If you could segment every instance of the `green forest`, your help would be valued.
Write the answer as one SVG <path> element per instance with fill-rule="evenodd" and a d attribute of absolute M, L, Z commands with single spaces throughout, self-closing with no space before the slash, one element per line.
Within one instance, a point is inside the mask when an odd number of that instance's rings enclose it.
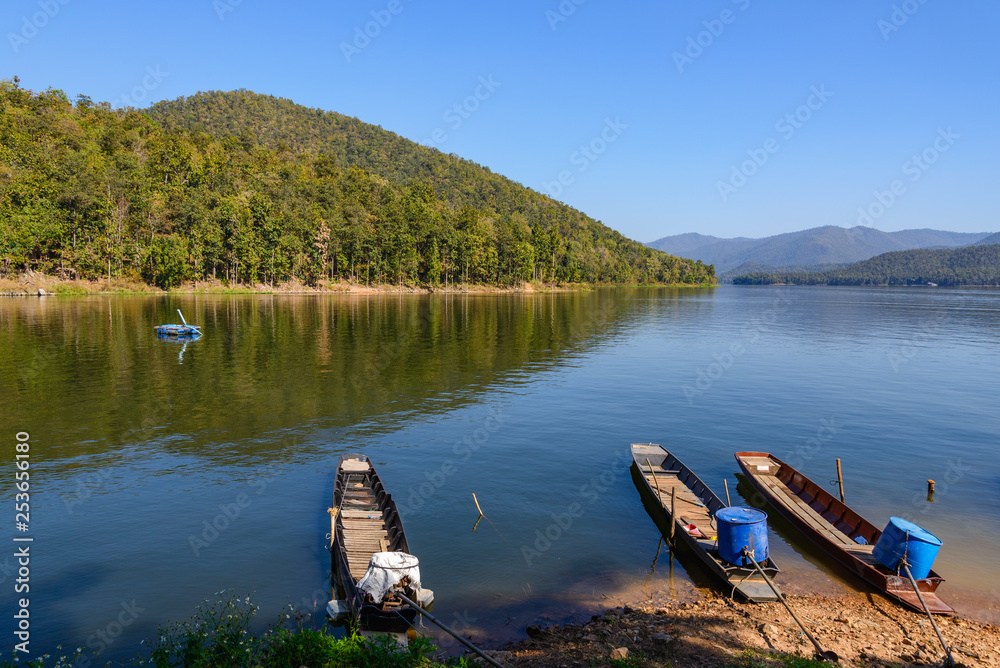
<path fill-rule="evenodd" d="M 323 281 L 429 286 L 473 284 L 509 287 L 532 281 L 547 283 L 714 283 L 714 267 L 647 248 L 579 212 L 467 160 L 429 148 L 353 118 L 246 91 L 201 93 L 139 110 L 117 110 L 82 95 L 71 101 L 61 90 L 29 91 L 15 79 L 0 82 L 0 275 L 13 276 L 28 269 L 65 278 L 136 280 L 167 289 L 190 280 L 216 279 L 231 285 L 272 285 L 294 280 L 313 285 Z"/>
<path fill-rule="evenodd" d="M 919 249 L 889 252 L 842 268 L 818 272 L 755 272 L 734 278 L 732 283 L 739 285 L 792 284 L 797 285 L 862 285 L 885 286 L 922 285 L 932 283 L 942 286 L 1000 286 L 1000 245 L 989 245 L 976 245 L 954 249 Z"/>

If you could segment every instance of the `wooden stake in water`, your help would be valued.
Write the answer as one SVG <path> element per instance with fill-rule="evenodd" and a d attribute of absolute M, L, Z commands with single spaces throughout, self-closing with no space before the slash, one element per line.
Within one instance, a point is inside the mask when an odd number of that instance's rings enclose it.
<path fill-rule="evenodd" d="M 727 507 L 731 507 L 731 501 L 729 492 L 728 487 L 728 480 L 724 478 L 724 485 L 726 494 L 727 502 Z"/>
<path fill-rule="evenodd" d="M 480 517 L 484 517 L 484 514 L 479 505 L 475 493 L 472 493 L 473 498 L 478 511 L 480 515 Z"/>
<path fill-rule="evenodd" d="M 845 503 L 845 499 L 843 481 L 842 471 L 841 466 L 841 461 L 839 457 L 836 460 L 839 489 L 840 499 L 842 503 Z"/>
<path fill-rule="evenodd" d="M 934 501 L 935 485 L 935 481 L 931 479 L 927 479 L 927 501 L 933 503 Z"/>

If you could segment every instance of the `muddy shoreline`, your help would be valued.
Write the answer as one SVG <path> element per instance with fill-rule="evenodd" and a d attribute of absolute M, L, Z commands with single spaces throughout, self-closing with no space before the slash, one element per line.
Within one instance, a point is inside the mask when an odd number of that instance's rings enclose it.
<path fill-rule="evenodd" d="M 539 666 L 547 668 L 578 668 L 609 665 L 622 666 L 786 666 L 795 657 L 809 658 L 814 654 L 812 645 L 780 603 L 749 604 L 710 593 L 699 600 L 658 605 L 640 604 L 615 607 L 585 623 L 547 626 L 529 625 L 525 630 L 529 638 L 508 644 L 492 654 L 509 666 Z M 926 616 L 905 610 L 875 593 L 851 596 L 789 595 L 788 602 L 824 649 L 835 651 L 842 666 L 909 666 L 942 665 L 944 653 Z M 961 617 L 935 617 L 956 662 L 966 666 L 1000 666 L 1000 629 L 997 625 Z"/>
<path fill-rule="evenodd" d="M 582 291 L 598 287 L 587 283 L 565 283 L 549 284 L 537 282 L 527 282 L 514 286 L 501 287 L 482 284 L 456 284 L 435 286 L 406 284 L 368 284 L 323 280 L 314 285 L 293 281 L 277 284 L 229 284 L 219 280 L 188 281 L 176 287 L 164 290 L 148 284 L 122 279 L 102 280 L 64 279 L 35 272 L 12 278 L 0 278 L 0 296 L 106 295 L 225 294 L 414 294 L 521 293 Z M 694 288 L 715 286 L 677 284 L 655 286 Z"/>

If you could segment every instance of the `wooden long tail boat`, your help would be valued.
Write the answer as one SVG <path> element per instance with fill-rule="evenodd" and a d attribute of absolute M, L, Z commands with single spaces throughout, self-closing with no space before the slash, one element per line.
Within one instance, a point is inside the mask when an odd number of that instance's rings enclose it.
<path fill-rule="evenodd" d="M 729 595 L 738 594 L 750 602 L 777 601 L 777 596 L 750 563 L 747 567 L 730 564 L 719 556 L 718 535 L 714 525 L 714 515 L 728 506 L 688 468 L 662 446 L 655 444 L 631 444 L 631 451 L 633 459 L 632 472 L 636 485 L 647 504 L 647 509 L 660 528 L 665 538 L 669 538 L 669 528 L 672 523 L 676 540 L 681 540 L 715 577 L 716 583 Z M 761 566 L 771 579 L 780 571 L 769 557 Z M 675 496 L 675 515 L 671 515 L 671 493 Z M 693 524 L 698 529 L 692 532 L 685 528 Z"/>
<path fill-rule="evenodd" d="M 872 553 L 882 531 L 817 484 L 775 456 L 762 452 L 737 452 L 735 456 L 750 485 L 761 494 L 771 507 L 831 557 L 892 599 L 920 612 L 924 612 L 908 578 L 893 571 L 880 564 Z M 950 615 L 955 614 L 955 610 L 939 598 L 936 591 L 943 579 L 932 570 L 927 578 L 916 581 L 925 602 L 932 613 Z"/>
<path fill-rule="evenodd" d="M 407 574 L 397 586 L 408 597 L 428 608 L 434 597 L 430 590 L 421 588 L 419 581 L 412 581 L 413 575 L 419 580 L 419 571 L 405 570 L 394 565 L 376 565 L 403 560 L 416 566 L 416 559 L 410 556 L 408 544 L 395 502 L 387 492 L 370 459 L 366 455 L 342 455 L 338 462 L 333 493 L 333 505 L 331 509 L 331 548 L 333 567 L 348 607 L 366 631 L 403 632 L 413 624 L 417 611 L 405 604 L 390 590 L 378 601 L 359 585 L 369 572 L 369 567 L 398 571 Z M 338 606 L 343 602 L 335 600 L 327 607 L 331 615 L 341 611 Z"/>

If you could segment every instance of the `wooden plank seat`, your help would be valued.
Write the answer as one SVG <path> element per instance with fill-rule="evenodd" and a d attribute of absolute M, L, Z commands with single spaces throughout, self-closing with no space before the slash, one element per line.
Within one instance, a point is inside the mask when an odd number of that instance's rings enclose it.
<path fill-rule="evenodd" d="M 669 509 L 671 500 L 671 490 L 674 490 L 674 499 L 677 513 L 684 524 L 694 524 L 708 540 L 718 537 L 716 530 L 712 525 L 713 519 L 707 508 L 698 498 L 679 478 L 676 474 L 657 471 L 655 478 L 651 475 L 644 475 L 655 495 L 656 486 L 659 485 L 659 498 L 664 507 Z"/>
<path fill-rule="evenodd" d="M 851 538 L 837 529 L 814 508 L 812 503 L 808 503 L 794 493 L 778 480 L 773 477 L 760 477 L 761 482 L 776 494 L 787 506 L 796 509 L 799 516 L 814 529 L 820 532 L 831 540 L 848 546 L 857 545 Z"/>

